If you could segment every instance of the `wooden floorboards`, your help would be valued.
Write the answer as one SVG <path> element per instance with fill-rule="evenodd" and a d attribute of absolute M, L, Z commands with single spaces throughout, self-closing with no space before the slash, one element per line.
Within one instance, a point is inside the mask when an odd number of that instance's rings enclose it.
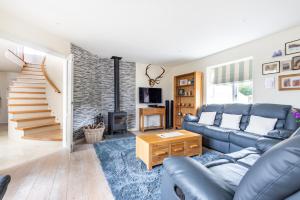
<path fill-rule="evenodd" d="M 12 180 L 5 195 L 4 200 L 18 200 L 22 199 L 35 200 L 41 200 L 45 199 L 50 200 L 67 200 L 71 199 L 76 200 L 91 200 L 95 199 L 100 200 L 112 200 L 113 197 L 102 170 L 92 145 L 85 144 L 76 146 L 75 152 L 70 154 L 67 150 L 63 149 L 59 151 L 43 157 L 12 168 L 7 169 L 4 171 L 0 171 L 0 174 L 9 174 L 12 176 Z"/>

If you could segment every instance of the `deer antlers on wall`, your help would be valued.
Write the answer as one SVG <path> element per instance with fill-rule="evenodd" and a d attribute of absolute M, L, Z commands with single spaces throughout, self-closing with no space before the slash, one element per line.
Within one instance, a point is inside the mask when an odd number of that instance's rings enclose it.
<path fill-rule="evenodd" d="M 149 65 L 147 65 L 145 74 L 149 79 L 149 83 L 150 87 L 152 87 L 156 84 L 159 84 L 160 82 L 161 77 L 162 79 L 164 72 L 165 74 L 165 70 L 162 66 L 161 69 L 163 70 L 161 74 L 154 79 L 151 78 L 148 73 L 148 69 L 152 66 L 151 65 L 150 63 Z"/>

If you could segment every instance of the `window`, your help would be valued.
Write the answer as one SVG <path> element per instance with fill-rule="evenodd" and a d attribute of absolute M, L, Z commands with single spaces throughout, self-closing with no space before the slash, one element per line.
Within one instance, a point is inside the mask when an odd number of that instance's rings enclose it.
<path fill-rule="evenodd" d="M 253 99 L 253 93 L 252 70 L 252 59 L 243 60 L 238 62 L 234 62 L 229 64 L 211 68 L 208 69 L 209 80 L 207 86 L 207 104 L 215 104 L 238 103 L 252 103 Z"/>
<path fill-rule="evenodd" d="M 207 99 L 207 103 L 210 104 L 216 104 L 237 103 L 243 103 L 247 104 L 248 103 L 252 103 L 253 97 L 253 86 L 252 81 L 244 81 L 242 82 L 238 82 L 219 84 L 211 84 L 211 85 L 207 91 L 208 98 Z"/>

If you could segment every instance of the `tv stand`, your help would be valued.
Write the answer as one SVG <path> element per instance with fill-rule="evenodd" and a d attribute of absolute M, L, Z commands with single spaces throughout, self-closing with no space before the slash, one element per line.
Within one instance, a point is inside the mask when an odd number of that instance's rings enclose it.
<path fill-rule="evenodd" d="M 146 108 L 139 108 L 139 123 L 140 131 L 144 132 L 145 130 L 158 129 L 165 129 L 165 124 L 166 126 L 165 119 L 165 107 L 150 107 Z M 144 127 L 144 118 L 145 116 L 149 116 L 151 115 L 160 115 L 160 126 L 148 127 Z"/>

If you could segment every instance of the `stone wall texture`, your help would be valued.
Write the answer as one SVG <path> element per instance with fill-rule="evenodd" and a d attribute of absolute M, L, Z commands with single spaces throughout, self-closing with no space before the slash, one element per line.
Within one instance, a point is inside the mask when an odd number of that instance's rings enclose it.
<path fill-rule="evenodd" d="M 104 115 L 105 123 L 107 126 L 107 113 L 114 110 L 114 84 L 113 80 L 114 76 L 113 71 L 113 60 L 106 58 L 101 58 L 73 44 L 71 46 L 71 52 L 74 56 L 74 64 L 73 108 L 73 126 L 74 140 L 82 138 L 83 134 L 82 127 L 91 123 L 93 123 L 95 116 L 101 113 Z M 135 78 L 136 64 L 133 62 L 120 61 L 120 105 L 121 111 L 126 111 L 128 115 L 128 128 L 135 128 L 136 108 L 136 91 L 135 87 L 136 77 Z"/>

